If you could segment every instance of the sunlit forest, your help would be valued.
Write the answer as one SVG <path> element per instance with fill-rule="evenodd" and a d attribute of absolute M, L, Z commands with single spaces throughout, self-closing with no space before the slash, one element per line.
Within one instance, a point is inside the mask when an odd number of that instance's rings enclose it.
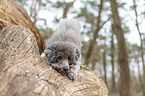
<path fill-rule="evenodd" d="M 82 35 L 81 42 L 82 40 L 81 48 L 81 52 L 82 56 L 81 61 L 82 65 L 86 65 L 87 66 L 101 77 L 104 81 L 107 87 L 109 92 L 109 96 L 145 96 L 145 26 L 145 0 L 16 0 L 16 2 L 24 8 L 27 12 L 33 24 L 39 29 L 41 34 L 44 39 L 46 46 L 48 40 L 57 29 L 60 21 L 65 18 L 75 18 L 80 21 L 81 29 L 81 37 Z"/>

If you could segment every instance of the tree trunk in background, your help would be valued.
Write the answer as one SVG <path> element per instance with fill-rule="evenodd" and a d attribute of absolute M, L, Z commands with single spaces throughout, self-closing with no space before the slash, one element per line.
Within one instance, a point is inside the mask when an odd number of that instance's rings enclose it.
<path fill-rule="evenodd" d="M 113 35 L 114 32 L 112 27 L 112 29 L 113 33 L 112 31 L 111 42 L 111 57 L 112 71 L 112 87 L 111 91 L 114 92 L 116 87 L 115 83 L 115 79 L 114 66 L 114 54 L 115 50 L 114 43 L 114 33 Z M 113 25 L 112 26 L 113 28 Z"/>
<path fill-rule="evenodd" d="M 72 81 L 67 78 L 67 77 L 63 76 L 50 67 L 42 60 L 38 51 L 38 47 L 36 41 L 36 40 L 31 31 L 30 31 L 24 27 L 20 26 L 13 25 L 3 28 L 0 32 L 0 96 L 79 96 L 108 96 L 108 90 L 103 80 L 94 72 L 85 66 L 82 66 L 78 73 L 77 79 L 76 81 Z"/>
<path fill-rule="evenodd" d="M 143 68 L 143 76 L 142 81 L 144 81 L 145 79 L 145 67 L 144 54 L 143 41 L 142 37 L 142 33 L 140 31 L 138 20 L 138 15 L 136 7 L 137 7 L 136 2 L 137 1 L 133 0 L 134 5 L 133 5 L 135 13 L 136 19 L 136 25 L 140 38 L 140 43 L 141 43 L 140 47 L 141 51 L 140 49 L 141 53 L 141 55 Z M 142 82 L 143 85 L 142 86 L 143 90 L 142 88 L 143 92 L 143 96 L 145 96 L 145 82 Z"/>
<path fill-rule="evenodd" d="M 97 49 L 97 43 L 96 41 L 96 46 L 95 44 L 94 48 L 95 50 L 96 49 L 96 50 L 93 51 L 95 52 L 92 53 L 92 57 L 90 59 L 91 61 L 90 62 L 92 66 L 91 67 L 92 70 L 95 71 L 96 64 L 97 60 L 96 56 L 97 52 L 96 51 Z"/>
<path fill-rule="evenodd" d="M 106 51 L 104 49 L 103 56 L 103 62 L 104 74 L 104 80 L 107 86 L 108 86 L 107 81 L 107 77 L 106 64 Z"/>
<path fill-rule="evenodd" d="M 140 70 L 139 60 L 139 59 L 135 61 L 137 61 L 138 73 L 139 78 L 140 82 L 140 86 L 142 87 L 143 96 L 145 96 L 144 93 L 144 89 L 143 91 L 144 88 L 144 84 L 143 83 L 144 79 L 143 81 L 142 78 Z"/>
<path fill-rule="evenodd" d="M 35 7 L 40 6 L 39 2 L 40 4 L 39 0 L 32 0 L 32 4 L 30 10 L 30 17 L 34 18 L 33 19 L 33 24 L 36 25 L 37 19 L 38 18 L 36 18 L 38 14 L 38 9 L 39 11 L 40 7 L 38 8 Z"/>
<path fill-rule="evenodd" d="M 30 29 L 31 31 L 34 35 L 37 41 L 37 43 L 39 47 L 39 52 L 42 53 L 45 48 L 45 45 L 44 40 L 41 35 L 39 30 L 37 28 L 32 22 L 30 19 L 29 15 L 27 13 L 24 8 L 23 8 L 19 5 L 13 0 L 0 0 L 0 30 L 5 27 L 11 25 L 17 25 L 24 26 Z"/>
<path fill-rule="evenodd" d="M 120 67 L 120 72 L 121 88 L 121 96 L 131 96 L 130 89 L 130 72 L 129 68 L 128 55 L 127 49 L 124 36 L 124 32 L 122 28 L 121 27 L 121 22 L 118 11 L 118 5 L 116 1 L 117 0 L 110 0 L 112 12 L 112 14 L 115 32 L 117 38 L 118 44 L 118 58 L 119 62 L 118 60 Z"/>
<path fill-rule="evenodd" d="M 67 18 L 67 15 L 70 8 L 74 6 L 73 5 L 76 0 L 74 0 L 74 1 L 70 3 L 65 6 L 63 14 L 63 18 Z"/>
<path fill-rule="evenodd" d="M 90 42 L 88 51 L 87 52 L 85 57 L 85 61 L 84 64 L 87 65 L 89 64 L 91 55 L 93 53 L 94 47 L 96 43 L 96 39 L 98 38 L 98 34 L 101 29 L 103 25 L 101 26 L 100 22 L 101 24 L 101 14 L 103 7 L 103 0 L 101 0 L 100 6 L 99 7 L 99 11 L 97 19 L 97 28 L 94 32 L 93 34 L 93 38 Z"/>

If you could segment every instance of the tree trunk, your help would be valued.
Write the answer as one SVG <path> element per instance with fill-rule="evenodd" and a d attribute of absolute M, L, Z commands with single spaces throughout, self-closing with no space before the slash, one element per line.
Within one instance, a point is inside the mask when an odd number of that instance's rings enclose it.
<path fill-rule="evenodd" d="M 67 15 L 69 10 L 73 5 L 75 1 L 75 0 L 74 1 L 66 5 L 64 9 L 63 18 L 67 18 Z"/>
<path fill-rule="evenodd" d="M 94 32 L 93 35 L 93 39 L 90 41 L 89 48 L 86 54 L 85 59 L 85 65 L 88 65 L 90 61 L 91 55 L 93 53 L 94 47 L 96 43 L 96 40 L 98 36 L 98 34 L 101 29 L 103 25 L 101 26 L 100 22 L 101 24 L 101 15 L 103 7 L 103 0 L 101 0 L 100 6 L 99 9 L 99 13 L 97 19 L 97 28 Z"/>
<path fill-rule="evenodd" d="M 104 49 L 103 56 L 103 62 L 104 74 L 104 79 L 107 86 L 108 86 L 107 81 L 107 77 L 106 64 L 106 51 Z"/>
<path fill-rule="evenodd" d="M 112 72 L 112 87 L 111 91 L 114 92 L 116 87 L 115 80 L 114 66 L 114 53 L 115 49 L 114 44 L 114 33 L 113 35 L 114 31 L 113 26 L 112 24 L 112 30 L 111 43 L 111 58 Z"/>
<path fill-rule="evenodd" d="M 117 0 L 110 0 L 112 12 L 113 21 L 114 23 L 113 25 L 115 29 L 115 33 L 117 38 L 118 44 L 118 56 L 119 56 L 118 60 L 119 58 L 120 72 L 121 88 L 121 96 L 131 96 L 130 89 L 130 74 L 129 67 L 128 58 L 128 54 L 126 45 L 124 36 L 124 32 L 122 28 L 121 27 L 121 22 L 118 11 L 118 7 L 117 7 L 118 5 L 116 1 Z"/>
<path fill-rule="evenodd" d="M 29 16 L 25 10 L 26 9 L 24 9 L 13 0 L 0 0 L 0 29 L 1 29 L 9 25 L 17 25 L 24 26 L 28 28 L 29 28 L 34 35 L 37 41 L 37 43 L 39 47 L 39 52 L 42 53 L 45 48 L 45 44 L 43 39 L 41 35 L 39 30 L 37 28 L 32 22 L 33 21 L 31 21 Z"/>
<path fill-rule="evenodd" d="M 140 46 L 141 52 L 141 56 L 143 68 L 143 79 L 142 77 L 143 80 L 141 81 L 145 80 L 145 67 L 144 54 L 143 41 L 142 37 L 142 33 L 140 31 L 138 20 L 138 15 L 136 7 L 137 7 L 136 2 L 137 1 L 133 0 L 134 6 L 133 4 L 136 18 L 135 22 L 136 20 L 136 26 L 140 37 L 140 41 L 141 45 Z M 143 96 L 145 96 L 145 82 L 141 82 L 142 84 L 142 88 Z"/>
<path fill-rule="evenodd" d="M 94 72 L 89 69 L 85 66 L 82 66 L 80 70 L 79 71 L 78 76 L 76 81 L 72 81 L 67 78 L 67 77 L 63 76 L 57 72 L 45 63 L 41 58 L 39 54 L 37 44 L 35 39 L 32 33 L 27 29 L 21 26 L 12 25 L 4 28 L 0 31 L 0 95 L 3 96 L 78 96 L 76 95 L 85 96 L 91 96 L 89 95 L 98 96 L 107 96 L 108 94 L 108 90 L 103 80 Z"/>
<path fill-rule="evenodd" d="M 139 60 L 135 60 L 137 61 L 138 73 L 140 84 L 140 85 L 142 88 L 142 90 L 143 96 L 145 96 L 144 93 L 144 89 L 143 91 L 144 87 L 143 82 L 140 70 Z"/>

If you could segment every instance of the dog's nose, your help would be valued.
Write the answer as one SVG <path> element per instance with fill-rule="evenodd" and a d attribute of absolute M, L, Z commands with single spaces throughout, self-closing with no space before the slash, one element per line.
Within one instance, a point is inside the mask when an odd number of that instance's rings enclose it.
<path fill-rule="evenodd" d="M 63 69 L 65 71 L 69 70 L 69 67 L 68 66 L 64 66 Z"/>

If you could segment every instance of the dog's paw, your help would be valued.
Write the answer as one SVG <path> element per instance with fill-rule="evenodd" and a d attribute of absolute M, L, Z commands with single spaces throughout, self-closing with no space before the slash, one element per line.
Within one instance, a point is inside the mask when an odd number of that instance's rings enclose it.
<path fill-rule="evenodd" d="M 58 64 L 51 64 L 52 68 L 57 69 L 59 69 L 60 68 Z"/>
<path fill-rule="evenodd" d="M 72 80 L 76 80 L 76 74 L 72 73 L 69 73 L 68 76 L 69 79 Z"/>

